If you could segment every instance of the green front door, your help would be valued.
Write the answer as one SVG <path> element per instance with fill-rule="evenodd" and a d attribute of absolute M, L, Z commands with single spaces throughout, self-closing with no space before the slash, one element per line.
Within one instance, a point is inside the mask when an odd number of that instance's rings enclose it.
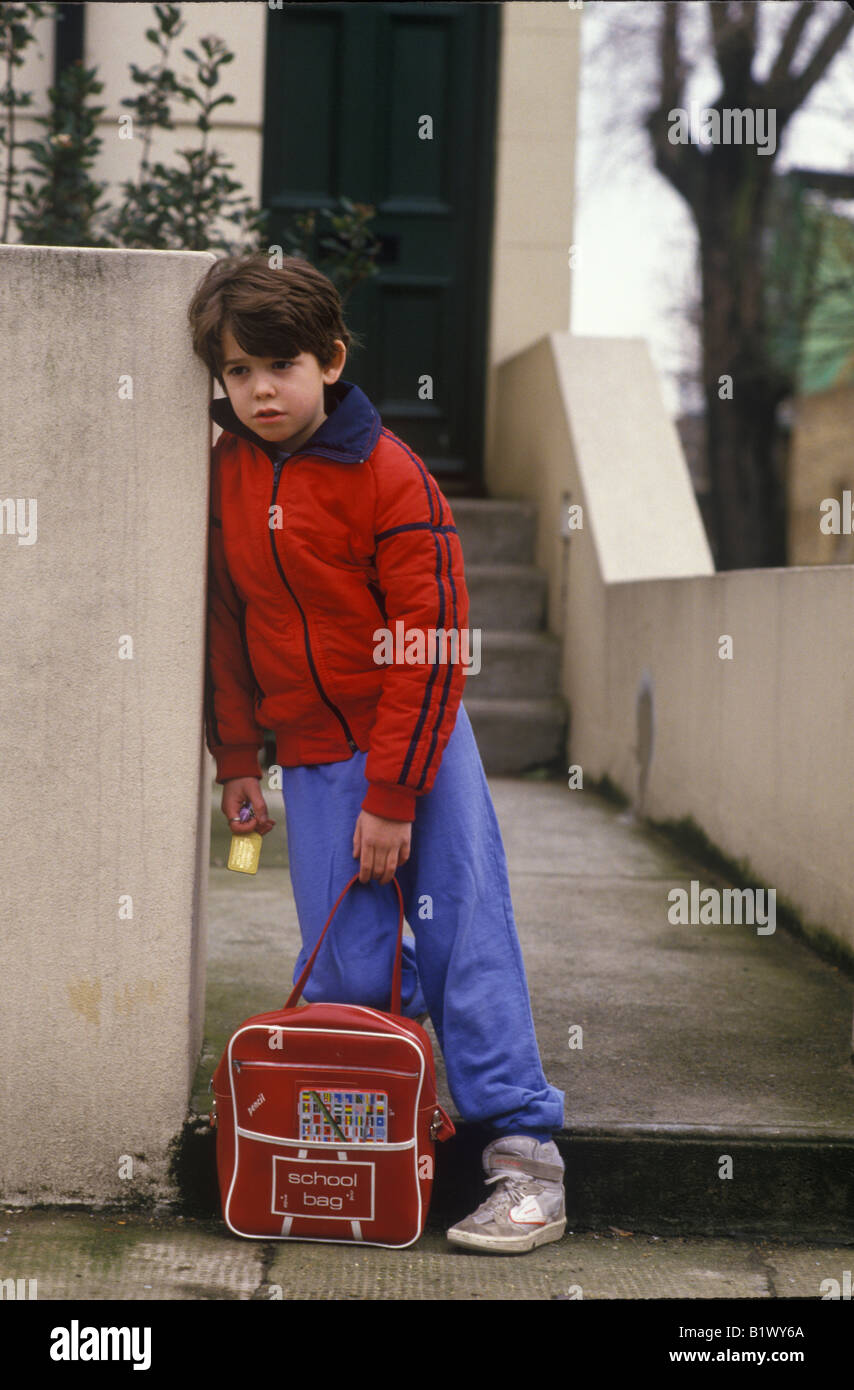
<path fill-rule="evenodd" d="M 347 320 L 366 345 L 351 355 L 343 376 L 361 386 L 377 406 L 386 425 L 405 440 L 454 493 L 481 489 L 487 314 L 492 223 L 494 120 L 499 8 L 498 4 L 288 4 L 269 13 L 264 127 L 263 204 L 272 214 L 270 243 L 277 245 L 296 214 L 311 208 L 335 208 L 341 196 L 376 207 L 375 233 L 382 243 L 379 276 L 357 286 L 346 303 Z"/>

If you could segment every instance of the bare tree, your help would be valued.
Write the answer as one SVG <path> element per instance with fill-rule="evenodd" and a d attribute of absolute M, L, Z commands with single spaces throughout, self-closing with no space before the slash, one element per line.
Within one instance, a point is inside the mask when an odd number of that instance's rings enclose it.
<path fill-rule="evenodd" d="M 674 139 L 674 112 L 688 110 L 687 87 L 690 71 L 679 40 L 684 8 L 681 1 L 659 7 L 657 102 L 646 119 L 657 168 L 686 202 L 697 228 L 701 279 L 703 388 L 706 410 L 708 464 L 718 567 L 723 569 L 785 564 L 785 522 L 783 494 L 774 459 L 777 406 L 792 390 L 793 382 L 768 349 L 765 245 L 775 161 L 783 132 L 844 47 L 854 27 L 854 11 L 843 5 L 814 47 L 805 36 L 816 13 L 828 9 L 805 0 L 793 7 L 764 81 L 756 76 L 759 5 L 741 0 L 706 4 L 720 89 L 710 108 L 724 126 L 730 112 L 774 113 L 776 147 L 762 150 L 756 142 L 716 140 L 706 146 Z M 725 380 L 733 382 L 730 399 Z"/>

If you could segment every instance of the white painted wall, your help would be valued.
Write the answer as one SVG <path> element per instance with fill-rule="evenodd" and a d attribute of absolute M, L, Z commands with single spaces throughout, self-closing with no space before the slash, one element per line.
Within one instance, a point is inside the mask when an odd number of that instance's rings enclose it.
<path fill-rule="evenodd" d="M 183 47 L 197 50 L 200 37 L 213 34 L 226 41 L 235 59 L 221 69 L 220 91 L 234 95 L 236 103 L 219 107 L 212 118 L 213 128 L 208 141 L 236 165 L 231 174 L 257 204 L 261 193 L 262 134 L 267 10 L 266 4 L 226 3 L 197 3 L 180 5 L 186 28 L 173 45 L 170 63 L 180 80 L 189 81 L 194 67 L 182 54 Z M 98 102 L 106 107 L 97 131 L 104 141 L 96 176 L 109 181 L 107 196 L 117 195 L 120 181 L 136 177 L 141 150 L 140 141 L 119 139 L 118 117 L 124 110 L 121 101 L 138 93 L 128 74 L 130 61 L 149 69 L 158 59 L 157 49 L 145 39 L 145 30 L 157 26 L 153 5 L 143 4 L 87 4 L 85 36 L 85 65 L 97 65 L 99 79 L 105 86 Z M 172 164 L 174 152 L 185 146 L 197 147 L 202 137 L 192 124 L 194 108 L 175 103 L 175 131 L 156 131 L 151 157 Z"/>
<path fill-rule="evenodd" d="M 499 364 L 551 332 L 569 328 L 571 275 L 569 260 L 573 224 L 581 12 L 565 4 L 522 1 L 502 4 L 496 128 L 495 204 L 493 229 L 486 418 L 486 460 L 491 463 L 495 444 Z"/>

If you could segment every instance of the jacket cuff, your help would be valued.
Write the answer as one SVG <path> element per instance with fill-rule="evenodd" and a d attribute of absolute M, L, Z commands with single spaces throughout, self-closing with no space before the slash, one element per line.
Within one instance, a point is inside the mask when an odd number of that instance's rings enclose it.
<path fill-rule="evenodd" d="M 386 819 L 413 822 L 415 819 L 416 793 L 409 787 L 376 782 L 371 782 L 362 804 L 362 809 L 372 814 Z"/>
<path fill-rule="evenodd" d="M 260 781 L 263 776 L 258 757 L 258 746 L 253 744 L 246 745 L 234 745 L 213 750 L 217 770 L 216 783 L 222 783 L 232 779 L 246 777 L 257 777 Z"/>

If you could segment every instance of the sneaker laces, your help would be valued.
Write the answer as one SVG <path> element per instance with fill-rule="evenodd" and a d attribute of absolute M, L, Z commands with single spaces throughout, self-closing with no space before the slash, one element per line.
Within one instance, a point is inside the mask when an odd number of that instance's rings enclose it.
<path fill-rule="evenodd" d="M 478 1207 L 478 1213 L 487 1211 L 497 1213 L 519 1204 L 529 1192 L 532 1181 L 531 1177 L 504 1172 L 500 1172 L 483 1179 L 487 1185 L 502 1184 Z"/>

